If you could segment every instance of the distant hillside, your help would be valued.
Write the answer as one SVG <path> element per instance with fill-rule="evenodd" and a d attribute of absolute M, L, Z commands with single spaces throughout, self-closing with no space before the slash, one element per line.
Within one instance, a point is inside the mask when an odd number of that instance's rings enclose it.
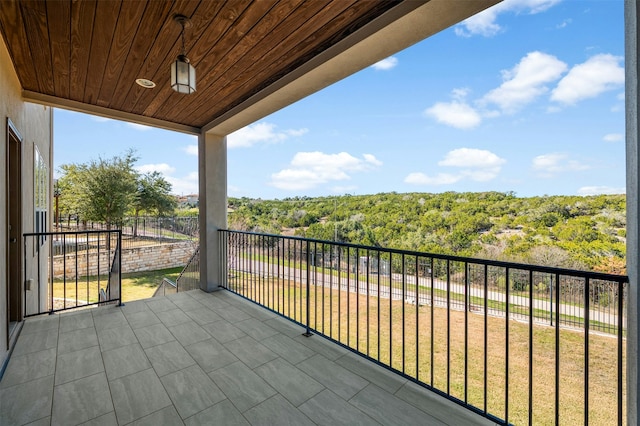
<path fill-rule="evenodd" d="M 280 200 L 266 200 L 243 198 L 229 198 L 229 228 L 299 236 L 365 245 L 512 261 L 625 274 L 626 212 L 626 195 L 517 197 L 512 193 L 489 192 L 475 193 L 448 192 L 439 194 L 421 193 L 385 193 L 370 195 L 309 198 L 299 197 Z"/>

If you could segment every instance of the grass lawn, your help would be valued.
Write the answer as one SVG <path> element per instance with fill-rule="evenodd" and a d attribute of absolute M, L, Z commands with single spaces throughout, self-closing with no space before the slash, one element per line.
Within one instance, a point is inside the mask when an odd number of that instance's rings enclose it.
<path fill-rule="evenodd" d="M 165 277 L 175 281 L 184 267 L 176 267 L 162 270 L 127 273 L 122 274 L 122 301 L 125 302 L 153 297 L 152 296 L 156 289 Z M 67 280 L 65 284 L 60 280 L 54 280 L 54 297 L 75 300 L 77 296 L 79 302 L 88 300 L 91 303 L 98 302 L 98 288 L 105 288 L 107 284 L 107 276 L 92 276 L 90 277 L 79 277 L 78 280 Z"/>
<path fill-rule="evenodd" d="M 123 274 L 122 281 L 122 298 L 124 302 L 148 298 L 153 296 L 153 294 L 161 282 L 163 278 L 168 278 L 175 281 L 183 269 L 183 266 L 179 267 L 153 271 L 137 272 L 133 273 Z"/>
<path fill-rule="evenodd" d="M 305 296 L 306 289 L 289 280 L 274 281 L 269 278 L 238 274 L 230 283 L 231 288 L 235 285 L 240 293 L 302 323 L 306 322 L 308 302 L 310 323 L 313 328 L 379 361 L 463 400 L 467 388 L 466 401 L 482 410 L 486 402 L 487 411 L 501 418 L 506 418 L 506 384 L 508 379 L 508 421 L 514 424 L 527 424 L 529 405 L 529 324 L 488 315 L 485 347 L 485 315 L 416 305 L 324 287 L 310 287 L 309 301 Z M 617 417 L 617 340 L 610 336 L 589 334 L 589 424 L 615 424 Z M 582 424 L 584 420 L 585 376 L 585 336 L 582 331 L 562 328 L 560 332 L 560 347 L 559 380 L 560 392 L 559 415 L 561 424 Z M 556 366 L 555 328 L 543 325 L 534 325 L 532 336 L 532 424 L 554 424 Z M 504 363 L 507 350 L 509 354 L 509 364 Z M 485 376 L 487 383 L 486 400 L 484 396 Z"/>

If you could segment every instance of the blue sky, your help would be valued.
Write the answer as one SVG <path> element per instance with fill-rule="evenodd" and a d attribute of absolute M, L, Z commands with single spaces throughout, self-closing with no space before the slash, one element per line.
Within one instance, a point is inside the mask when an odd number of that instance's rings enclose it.
<path fill-rule="evenodd" d="M 623 193 L 625 189 L 624 104 L 624 43 L 623 0 L 506 0 L 496 6 L 267 117 L 228 137 L 228 195 L 234 197 L 276 198 L 389 192 L 514 191 L 518 196 Z M 175 194 L 197 193 L 197 141 L 196 137 L 56 109 L 55 116 L 54 167 L 124 154 L 131 147 L 137 152 L 139 171 L 161 171 L 172 185 Z"/>

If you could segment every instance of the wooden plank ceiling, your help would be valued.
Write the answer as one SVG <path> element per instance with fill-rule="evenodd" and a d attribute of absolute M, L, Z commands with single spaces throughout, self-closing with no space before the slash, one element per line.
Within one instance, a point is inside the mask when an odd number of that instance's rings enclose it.
<path fill-rule="evenodd" d="M 35 0 L 0 0 L 0 27 L 23 90 L 66 100 L 198 128 L 202 127 L 328 49 L 371 21 L 399 5 L 402 0 L 231 0 L 227 1 L 193 0 L 160 1 L 102 0 L 49 1 Z M 190 95 L 179 94 L 170 89 L 170 65 L 181 52 L 180 25 L 172 20 L 177 13 L 189 17 L 193 25 L 184 32 L 187 55 L 197 71 L 197 92 Z M 152 89 L 145 89 L 135 83 L 136 78 L 150 79 L 158 85 Z"/>

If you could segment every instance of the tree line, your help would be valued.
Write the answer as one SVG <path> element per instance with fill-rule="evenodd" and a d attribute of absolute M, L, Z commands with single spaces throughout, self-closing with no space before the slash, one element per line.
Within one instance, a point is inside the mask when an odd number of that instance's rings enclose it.
<path fill-rule="evenodd" d="M 279 200 L 266 200 L 246 198 L 229 198 L 229 228 L 277 234 L 295 235 L 311 238 L 364 245 L 537 264 L 541 265 L 624 274 L 626 270 L 626 195 L 516 197 L 514 192 L 446 193 L 392 193 L 369 195 L 347 195 L 335 197 L 298 197 Z"/>
<path fill-rule="evenodd" d="M 299 236 L 316 239 L 441 254 L 457 255 L 622 274 L 626 273 L 626 195 L 516 197 L 514 192 L 442 193 L 397 193 L 393 192 L 368 195 L 348 195 L 333 197 L 298 197 L 275 200 L 228 198 L 230 229 Z M 101 221 L 109 226 L 123 223 L 124 217 L 144 215 L 167 216 L 176 214 L 177 201 L 171 194 L 171 184 L 158 172 L 140 173 L 134 167 L 138 158 L 132 149 L 123 155 L 107 159 L 100 158 L 83 164 L 76 163 L 61 165 L 61 175 L 55 184 L 58 213 L 65 215 L 76 215 L 80 221 Z"/>

